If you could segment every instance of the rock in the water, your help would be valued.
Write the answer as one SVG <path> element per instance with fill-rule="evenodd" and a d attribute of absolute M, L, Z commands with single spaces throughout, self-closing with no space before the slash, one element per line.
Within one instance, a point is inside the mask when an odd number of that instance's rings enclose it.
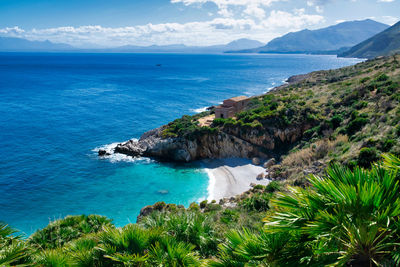
<path fill-rule="evenodd" d="M 252 160 L 252 163 L 255 165 L 260 165 L 260 159 L 258 157 L 254 157 Z"/>
<path fill-rule="evenodd" d="M 169 191 L 167 190 L 158 190 L 157 193 L 160 194 L 164 195 L 169 193 Z"/>
<path fill-rule="evenodd" d="M 102 149 L 101 148 L 98 152 L 98 156 L 100 156 L 101 157 L 110 155 L 106 150 Z"/>
<path fill-rule="evenodd" d="M 261 180 L 264 179 L 264 173 L 260 173 L 256 178 L 257 180 Z"/>
<path fill-rule="evenodd" d="M 124 154 L 135 157 L 140 156 L 143 154 L 144 150 L 138 142 L 139 141 L 133 140 L 129 140 L 129 141 L 123 144 L 118 144 L 115 148 L 115 152 L 118 153 Z"/>
<path fill-rule="evenodd" d="M 274 165 L 276 164 L 276 162 L 275 158 L 272 158 L 270 159 L 266 162 L 264 163 L 263 167 L 265 168 L 269 168 Z"/>

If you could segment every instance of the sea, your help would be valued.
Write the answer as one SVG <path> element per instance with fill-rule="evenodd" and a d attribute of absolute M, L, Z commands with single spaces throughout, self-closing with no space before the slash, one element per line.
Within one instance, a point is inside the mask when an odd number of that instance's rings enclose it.
<path fill-rule="evenodd" d="M 194 114 L 233 96 L 244 95 L 249 96 L 265 93 L 273 87 L 283 84 L 289 76 L 317 70 L 337 68 L 357 63 L 361 60 L 316 55 L 234 54 L 200 55 L 184 54 L 115 54 L 51 53 L 0 53 L 0 220 L 17 229 L 27 236 L 51 222 L 67 215 L 98 214 L 112 218 L 117 226 L 135 222 L 141 208 L 159 201 L 184 205 L 207 198 L 209 178 L 199 163 L 180 164 L 176 163 L 163 163 L 147 158 L 136 159 L 116 154 L 104 159 L 97 157 L 98 148 L 109 148 L 117 143 L 141 136 L 144 132 L 167 123 L 186 114 Z"/>

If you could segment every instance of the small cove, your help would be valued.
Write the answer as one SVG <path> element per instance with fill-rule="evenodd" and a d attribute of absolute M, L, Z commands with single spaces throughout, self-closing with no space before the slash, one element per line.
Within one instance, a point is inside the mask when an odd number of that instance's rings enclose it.
<path fill-rule="evenodd" d="M 46 226 L 49 221 L 69 215 L 94 213 L 111 217 L 118 227 L 135 221 L 141 207 L 160 201 L 185 205 L 206 198 L 209 178 L 201 166 L 195 163 L 189 164 L 160 163 L 147 159 L 136 160 L 122 159 L 99 159 L 94 151 L 98 147 L 139 137 L 143 132 L 159 126 L 185 114 L 191 114 L 205 107 L 217 104 L 226 98 L 243 94 L 250 95 L 260 94 L 279 84 L 289 76 L 321 69 L 336 68 L 360 62 L 355 59 L 338 59 L 332 56 L 283 55 L 203 55 L 159 54 L 80 54 L 0 53 L 0 147 L 0 219 L 29 235 L 37 229 Z"/>

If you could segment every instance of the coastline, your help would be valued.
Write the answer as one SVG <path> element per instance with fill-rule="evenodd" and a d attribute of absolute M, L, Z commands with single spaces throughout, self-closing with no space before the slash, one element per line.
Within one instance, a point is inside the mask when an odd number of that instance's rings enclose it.
<path fill-rule="evenodd" d="M 251 188 L 250 184 L 257 184 L 266 185 L 271 181 L 268 179 L 257 180 L 257 176 L 261 173 L 265 173 L 266 171 L 263 167 L 252 164 L 251 160 L 242 158 L 228 158 L 226 159 L 212 159 L 202 160 L 201 164 L 209 177 L 209 184 L 207 189 L 208 193 L 207 200 L 214 200 L 218 201 L 224 198 L 230 198 L 243 193 Z"/>

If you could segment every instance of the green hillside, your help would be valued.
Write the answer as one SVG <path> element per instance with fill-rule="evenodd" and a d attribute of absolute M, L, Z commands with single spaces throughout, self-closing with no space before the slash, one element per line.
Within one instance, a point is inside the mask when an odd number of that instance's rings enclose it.
<path fill-rule="evenodd" d="M 351 47 L 363 41 L 388 28 L 390 26 L 368 19 L 364 20 L 343 22 L 342 23 L 324 28 L 313 30 L 309 30 L 307 29 L 296 32 L 292 32 L 272 40 L 265 46 L 240 52 L 265 53 L 332 53 L 335 51 Z"/>
<path fill-rule="evenodd" d="M 374 58 L 378 56 L 386 56 L 395 54 L 400 52 L 400 21 L 394 25 L 386 30 L 353 47 L 349 50 L 339 55 L 339 56 L 344 57 L 371 58 Z"/>

